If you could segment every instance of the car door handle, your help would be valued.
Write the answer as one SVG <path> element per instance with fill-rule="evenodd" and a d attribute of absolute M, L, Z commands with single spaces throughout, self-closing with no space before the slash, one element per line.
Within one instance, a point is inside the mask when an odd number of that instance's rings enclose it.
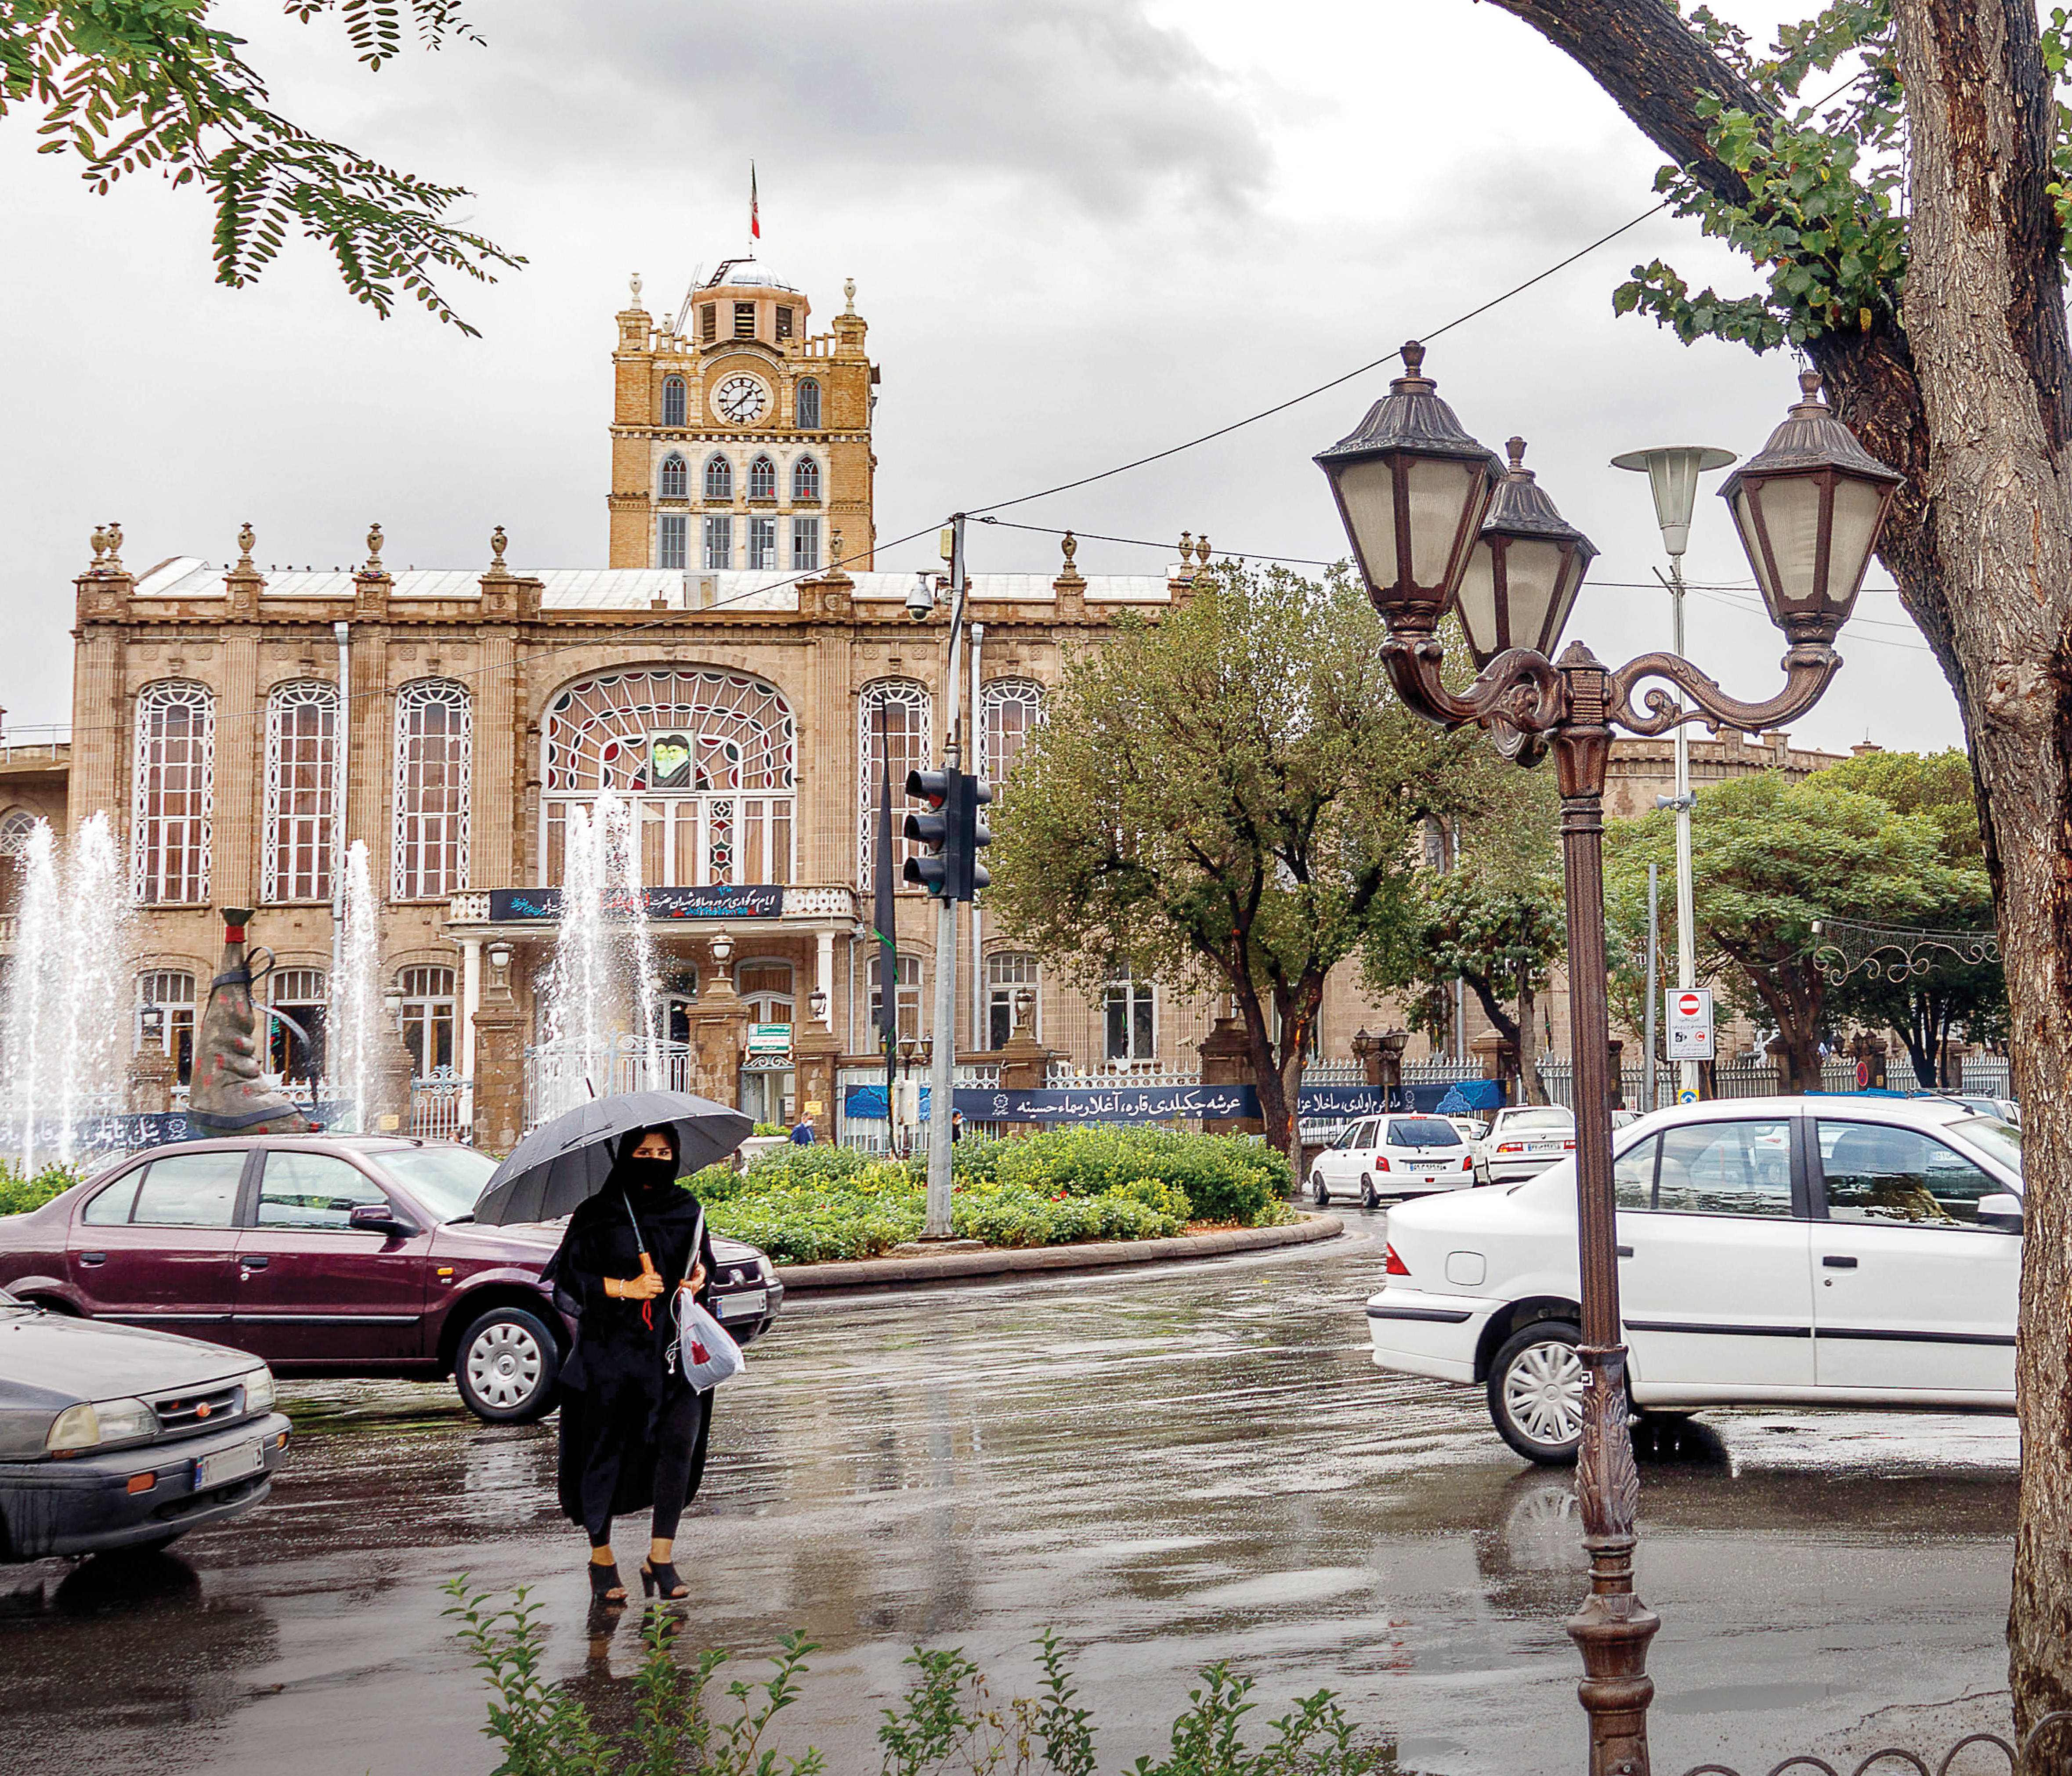
<path fill-rule="evenodd" d="M 101 1252 L 85 1252 L 79 1254 L 79 1260 L 83 1266 L 100 1266 L 106 1262 L 107 1253 Z"/>
<path fill-rule="evenodd" d="M 266 1268 L 270 1262 L 267 1256 L 240 1256 L 239 1261 L 241 1266 L 249 1270 L 257 1271 Z"/>
<path fill-rule="evenodd" d="M 1622 1258 L 1627 1258 L 1634 1256 L 1634 1248 L 1630 1245 L 1618 1245 L 1615 1249 L 1617 1256 Z"/>
<path fill-rule="evenodd" d="M 1858 1268 L 1859 1260 L 1855 1256 L 1828 1254 L 1823 1256 L 1822 1262 L 1825 1268 L 1844 1269 Z"/>

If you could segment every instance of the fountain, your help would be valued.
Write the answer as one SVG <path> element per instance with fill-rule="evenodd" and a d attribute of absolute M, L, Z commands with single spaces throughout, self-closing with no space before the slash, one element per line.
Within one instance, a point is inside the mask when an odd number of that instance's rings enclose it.
<path fill-rule="evenodd" d="M 125 1031 L 131 1009 L 130 932 L 131 904 L 117 844 L 106 814 L 98 812 L 84 821 L 68 847 L 60 847 L 47 821 L 38 820 L 25 845 L 14 956 L 0 1024 L 9 1093 L 8 1134 L 26 1174 L 47 1163 L 70 1164 L 111 1141 L 95 1133 L 95 1123 L 124 1109 Z"/>
<path fill-rule="evenodd" d="M 369 1109 L 376 1082 L 375 1048 L 383 1033 L 378 989 L 380 942 L 378 906 L 372 886 L 367 844 L 356 840 L 347 850 L 339 955 L 331 984 L 327 1072 L 333 1096 L 343 1095 L 352 1108 L 338 1127 L 364 1133 L 371 1120 Z"/>

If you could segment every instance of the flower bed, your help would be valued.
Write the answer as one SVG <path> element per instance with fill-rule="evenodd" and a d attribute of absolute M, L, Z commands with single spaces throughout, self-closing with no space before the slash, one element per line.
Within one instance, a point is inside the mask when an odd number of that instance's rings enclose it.
<path fill-rule="evenodd" d="M 1051 1131 L 1022 1141 L 965 1140 L 953 1153 L 953 1232 L 1003 1248 L 1171 1237 L 1198 1221 L 1247 1227 L 1275 1224 L 1289 1217 L 1283 1202 L 1290 1175 L 1284 1157 L 1258 1141 L 1178 1133 L 1155 1128 L 1092 1127 Z M 758 1245 L 776 1262 L 794 1264 L 877 1256 L 921 1235 L 925 1214 L 925 1161 L 879 1159 L 847 1149 L 795 1146 L 762 1154 L 743 1173 L 714 1166 L 685 1181 L 707 1206 L 713 1230 Z"/>

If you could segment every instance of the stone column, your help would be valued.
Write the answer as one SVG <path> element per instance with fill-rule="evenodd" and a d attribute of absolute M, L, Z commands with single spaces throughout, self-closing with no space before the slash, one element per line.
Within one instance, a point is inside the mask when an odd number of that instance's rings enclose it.
<path fill-rule="evenodd" d="M 816 933 L 816 989 L 829 1007 L 832 1005 L 834 995 L 835 952 L 834 948 L 836 934 L 831 928 Z"/>
<path fill-rule="evenodd" d="M 473 1118 L 473 1082 L 475 1067 L 476 1037 L 474 1015 L 480 1003 L 482 943 L 479 938 L 464 938 L 459 941 L 462 956 L 461 1013 L 458 1034 L 458 1070 L 464 1082 L 458 1113 L 460 1128 L 464 1131 L 471 1127 Z"/>
<path fill-rule="evenodd" d="M 701 976 L 701 991 L 691 1010 L 690 1029 L 692 1081 L 690 1090 L 729 1107 L 738 1104 L 742 1063 L 746 1056 L 747 1031 L 754 1012 L 735 991 L 730 967 L 735 945 L 723 928 L 715 932 L 709 944 L 712 965 Z"/>
<path fill-rule="evenodd" d="M 832 1145 L 839 1137 L 838 1071 L 841 1045 L 832 1031 L 825 1011 L 831 1001 L 816 993 L 816 1015 L 794 1030 L 795 1092 L 800 1116 L 812 1124 L 819 1140 Z"/>
<path fill-rule="evenodd" d="M 1040 1091 L 1046 1088 L 1050 1064 L 1055 1056 L 1037 1040 L 1034 1031 L 1034 1017 L 1037 1001 L 1034 989 L 1024 986 L 1016 990 L 1013 1003 L 1016 1022 L 1009 1039 L 999 1051 L 1001 1087 L 1005 1092 L 1017 1092 Z M 1007 1135 L 1019 1137 L 1039 1132 L 1045 1125 L 1038 1122 L 1018 1122 L 1005 1124 Z"/>
<path fill-rule="evenodd" d="M 493 942 L 487 947 L 480 1002 L 471 1019 L 475 1036 L 474 1142 L 478 1147 L 496 1154 L 508 1153 L 524 1133 L 524 1046 L 522 1013 L 510 979 L 513 952 L 508 944 Z"/>
<path fill-rule="evenodd" d="M 1241 1021 L 1233 1017 L 1219 1017 L 1199 1049 L 1203 1085 L 1256 1085 L 1248 1045 Z M 1203 1133 L 1219 1134 L 1264 1134 L 1263 1118 L 1203 1118 Z"/>
<path fill-rule="evenodd" d="M 129 1108 L 132 1114 L 165 1114 L 171 1109 L 171 1094 L 178 1074 L 173 1059 L 158 1046 L 152 1045 L 132 1055 L 128 1068 Z"/>

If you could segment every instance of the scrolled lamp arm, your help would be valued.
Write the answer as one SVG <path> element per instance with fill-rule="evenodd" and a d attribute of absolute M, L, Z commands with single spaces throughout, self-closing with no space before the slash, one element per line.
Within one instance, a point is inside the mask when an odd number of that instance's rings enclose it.
<path fill-rule="evenodd" d="M 1684 722 L 1703 722 L 1712 729 L 1757 733 L 1785 726 L 1817 702 L 1842 661 L 1832 647 L 1814 642 L 1793 645 L 1782 663 L 1786 675 L 1785 687 L 1775 697 L 1760 703 L 1745 703 L 1728 697 L 1716 681 L 1680 656 L 1657 652 L 1637 657 L 1609 675 L 1610 724 L 1642 736 L 1659 735 Z M 1633 703 L 1635 689 L 1649 679 L 1666 679 L 1680 689 L 1696 707 L 1680 708 L 1668 692 L 1659 686 L 1648 690 L 1641 701 L 1646 712 L 1644 715 Z"/>
<path fill-rule="evenodd" d="M 1544 656 L 1531 649 L 1511 648 L 1500 654 L 1459 694 L 1449 690 L 1443 681 L 1444 644 L 1427 632 L 1388 638 L 1381 646 L 1384 662 L 1406 706 L 1436 723 L 1450 728 L 1476 724 L 1486 728 L 1506 757 L 1537 756 L 1544 752 L 1544 738 L 1561 724 L 1568 704 L 1560 672 Z"/>

